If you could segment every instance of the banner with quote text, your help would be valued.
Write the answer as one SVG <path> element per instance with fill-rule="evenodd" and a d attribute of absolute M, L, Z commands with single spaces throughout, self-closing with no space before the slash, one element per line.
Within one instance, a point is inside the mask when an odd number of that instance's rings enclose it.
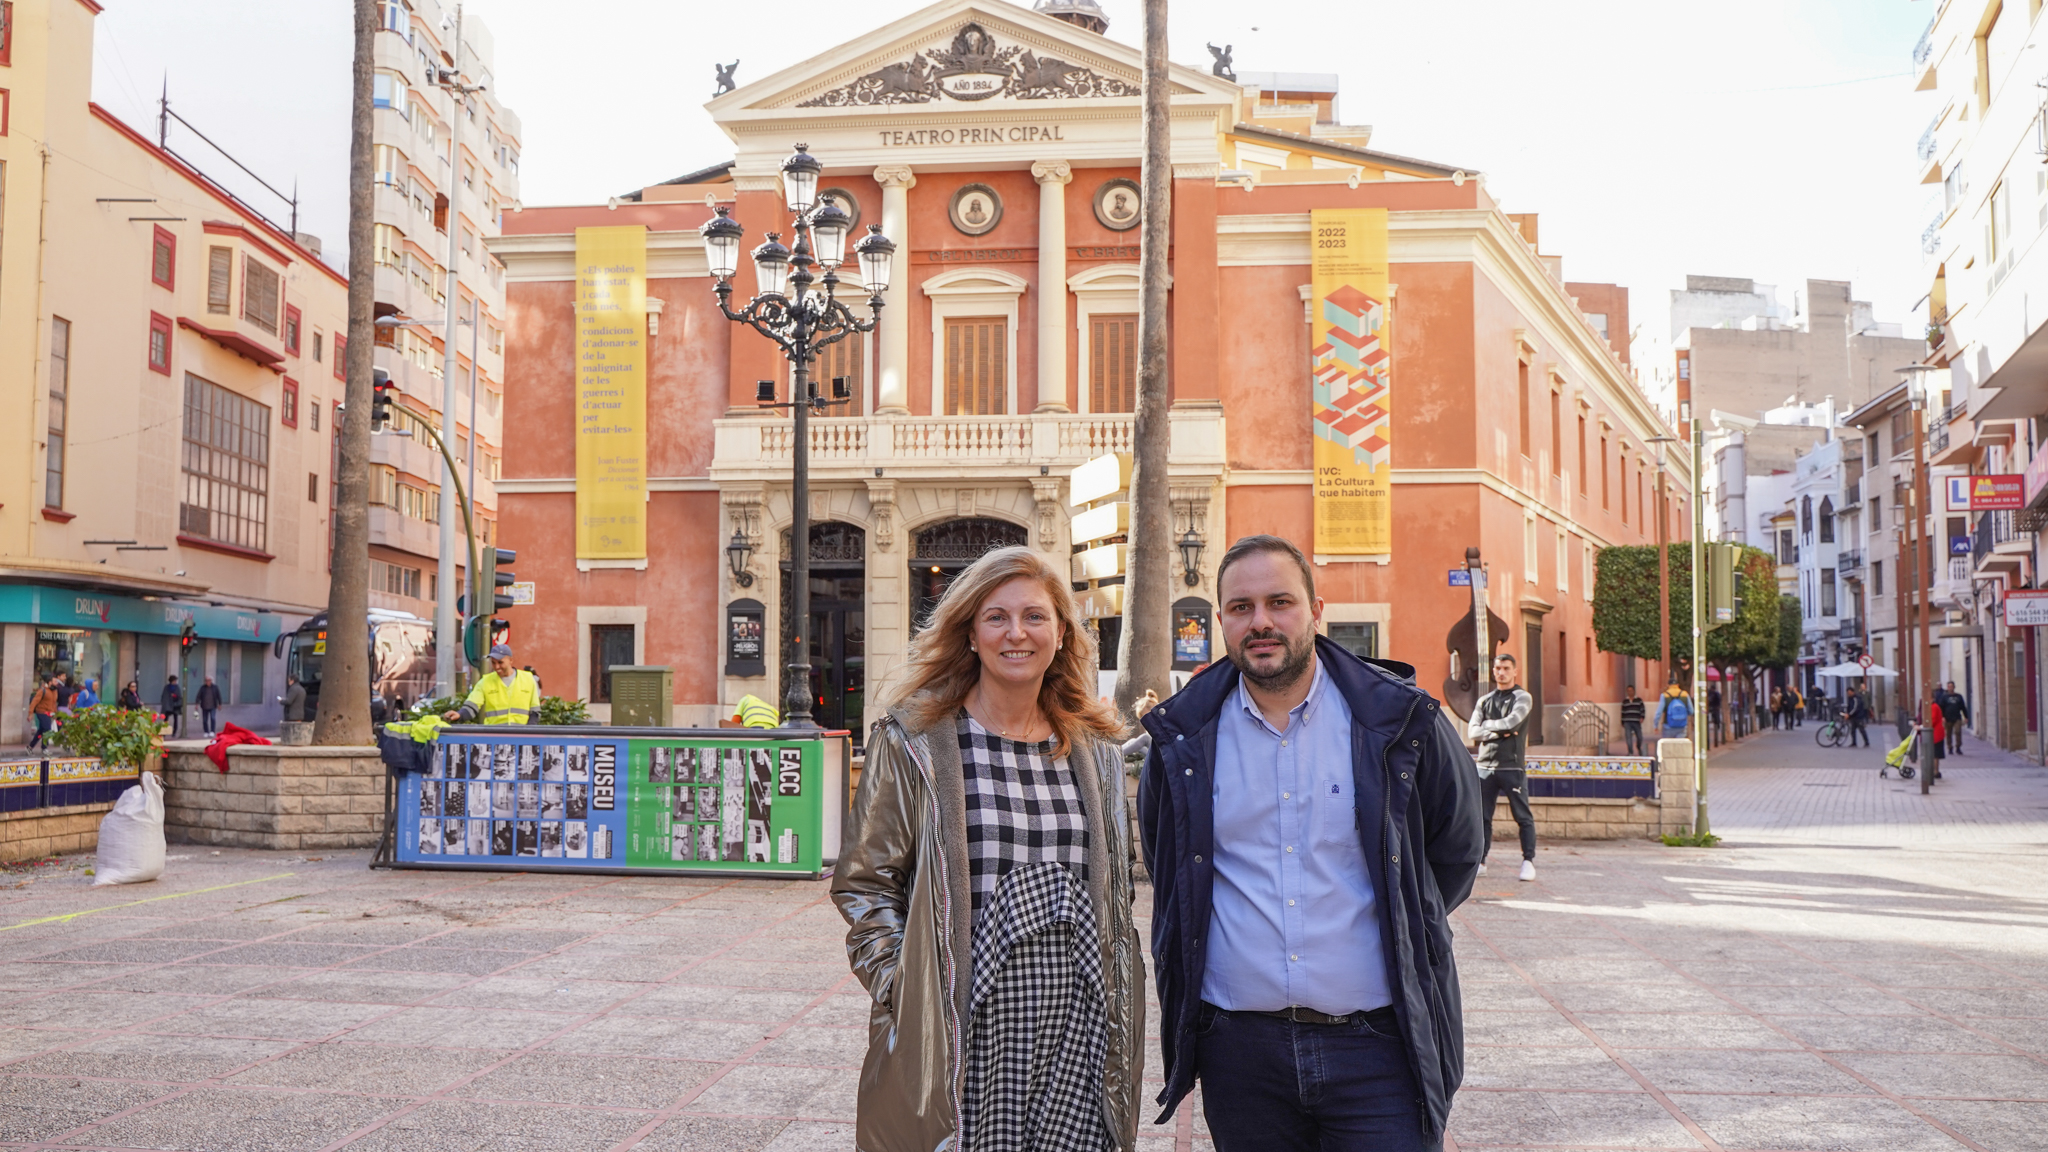
<path fill-rule="evenodd" d="M 644 560 L 646 556 L 646 369 L 644 339 L 646 302 L 646 230 L 639 226 L 577 228 L 576 232 L 576 469 L 576 548 L 578 560 Z"/>
<path fill-rule="evenodd" d="M 1320 556 L 1385 556 L 1391 554 L 1391 333 L 1389 309 L 1388 212 L 1384 209 L 1318 209 L 1311 212 L 1313 305 L 1311 333 L 1312 405 L 1314 472 L 1314 552 Z"/>

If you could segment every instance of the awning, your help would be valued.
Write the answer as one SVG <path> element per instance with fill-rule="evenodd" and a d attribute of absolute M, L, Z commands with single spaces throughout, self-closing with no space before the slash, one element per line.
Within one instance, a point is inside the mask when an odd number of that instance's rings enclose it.
<path fill-rule="evenodd" d="M 145 599 L 78 589 L 26 584 L 0 585 L 0 622 L 176 636 L 189 621 L 198 637 L 209 639 L 266 643 L 278 637 L 282 621 L 279 614 L 161 599 Z"/>
<path fill-rule="evenodd" d="M 1854 662 L 1845 662 L 1818 669 L 1815 675 L 1847 678 L 1878 677 L 1892 677 L 1898 674 L 1882 665 L 1873 664 L 1867 669 Z"/>
<path fill-rule="evenodd" d="M 283 354 L 273 350 L 230 329 L 219 329 L 209 328 L 187 318 L 180 317 L 177 322 L 180 327 L 197 333 L 229 350 L 273 371 L 282 372 Z"/>

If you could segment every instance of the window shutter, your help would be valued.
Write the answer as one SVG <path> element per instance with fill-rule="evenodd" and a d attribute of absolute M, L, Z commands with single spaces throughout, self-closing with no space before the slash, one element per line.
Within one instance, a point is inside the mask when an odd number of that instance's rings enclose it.
<path fill-rule="evenodd" d="M 209 275 L 207 299 L 207 312 L 217 314 L 229 314 L 231 306 L 231 292 L 232 250 L 225 247 L 211 247 L 209 251 Z"/>
<path fill-rule="evenodd" d="M 970 331 L 967 325 L 956 321 L 948 321 L 946 330 L 945 399 L 945 415 L 960 415 L 960 392 L 963 374 L 961 365 L 962 357 L 961 344 Z"/>

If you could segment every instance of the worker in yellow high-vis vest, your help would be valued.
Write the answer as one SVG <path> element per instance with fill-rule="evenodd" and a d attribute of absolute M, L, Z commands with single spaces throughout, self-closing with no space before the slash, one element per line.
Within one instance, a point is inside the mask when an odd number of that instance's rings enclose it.
<path fill-rule="evenodd" d="M 741 697 L 731 721 L 742 727 L 772 729 L 779 725 L 779 713 L 773 705 L 751 694 Z"/>
<path fill-rule="evenodd" d="M 486 725 L 505 724 L 527 725 L 540 700 L 539 684 L 534 674 L 514 667 L 512 648 L 500 643 L 489 650 L 488 657 L 492 672 L 480 678 L 461 707 L 444 713 L 444 718 L 452 722 L 470 723 L 479 720 Z"/>

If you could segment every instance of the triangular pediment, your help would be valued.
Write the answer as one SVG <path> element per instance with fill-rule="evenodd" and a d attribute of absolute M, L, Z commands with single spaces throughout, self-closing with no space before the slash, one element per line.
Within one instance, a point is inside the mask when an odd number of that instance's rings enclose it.
<path fill-rule="evenodd" d="M 908 105 L 943 111 L 1138 97 L 1143 58 L 1136 48 L 1002 0 L 943 0 L 830 51 L 720 96 L 707 106 L 717 120 L 746 120 L 774 114 L 813 116 L 835 110 L 866 111 Z M 1236 99 L 1236 84 L 1177 65 L 1172 69 L 1172 95 Z"/>

